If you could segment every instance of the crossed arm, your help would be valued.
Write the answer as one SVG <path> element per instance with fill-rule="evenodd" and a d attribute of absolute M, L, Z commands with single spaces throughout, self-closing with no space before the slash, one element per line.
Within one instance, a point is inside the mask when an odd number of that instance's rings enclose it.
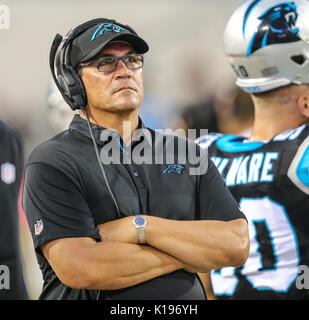
<path fill-rule="evenodd" d="M 98 242 L 89 238 L 71 238 L 59 239 L 49 242 L 40 248 L 61 281 L 72 288 L 85 289 L 114 290 L 128 287 L 180 269 L 190 272 L 206 272 L 212 269 L 228 266 L 236 266 L 244 264 L 248 256 L 249 244 L 247 222 L 243 219 L 238 219 L 226 222 L 222 221 L 176 221 L 151 216 L 147 216 L 146 238 L 147 245 L 143 246 L 137 244 L 136 228 L 133 224 L 133 217 L 127 217 L 102 224 L 98 226 L 102 240 Z"/>

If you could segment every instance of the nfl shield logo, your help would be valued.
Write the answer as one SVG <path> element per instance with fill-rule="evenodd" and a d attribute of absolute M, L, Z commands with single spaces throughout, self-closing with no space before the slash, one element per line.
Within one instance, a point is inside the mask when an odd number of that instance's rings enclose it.
<path fill-rule="evenodd" d="M 34 226 L 35 235 L 37 236 L 38 235 L 43 231 L 43 221 L 40 219 L 41 220 L 37 220 L 36 224 Z"/>
<path fill-rule="evenodd" d="M 9 184 L 13 183 L 15 180 L 16 176 L 16 172 L 15 165 L 14 165 L 10 163 L 5 163 L 1 165 L 1 179 L 4 183 Z"/>

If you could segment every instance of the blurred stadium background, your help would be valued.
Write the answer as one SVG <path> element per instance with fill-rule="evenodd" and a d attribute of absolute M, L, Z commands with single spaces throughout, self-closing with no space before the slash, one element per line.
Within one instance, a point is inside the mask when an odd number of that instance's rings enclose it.
<path fill-rule="evenodd" d="M 74 115 L 63 103 L 53 88 L 50 75 L 48 58 L 50 46 L 56 33 L 64 35 L 72 27 L 90 19 L 100 17 L 114 18 L 119 21 L 131 25 L 149 43 L 150 51 L 146 56 L 144 69 L 145 87 L 145 99 L 140 111 L 147 126 L 154 128 L 200 128 L 227 133 L 249 132 L 252 118 L 252 110 L 249 106 L 247 98 L 234 88 L 234 76 L 223 53 L 222 34 L 225 24 L 232 11 L 241 1 L 237 0 L 120 0 L 116 1 L 98 0 L 83 1 L 79 0 L 0 0 L 0 5 L 7 5 L 10 11 L 10 28 L 0 30 L 1 51 L 0 68 L 0 118 L 15 126 L 23 137 L 25 148 L 25 163 L 34 147 L 63 129 Z M 37 265 L 29 230 L 23 212 L 20 216 L 21 228 L 21 244 L 23 251 L 25 278 L 31 298 L 36 300 L 41 291 L 42 283 L 41 273 Z"/>

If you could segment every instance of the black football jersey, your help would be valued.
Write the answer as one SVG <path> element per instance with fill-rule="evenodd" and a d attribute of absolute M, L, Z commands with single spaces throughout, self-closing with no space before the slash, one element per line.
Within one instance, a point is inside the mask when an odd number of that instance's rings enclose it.
<path fill-rule="evenodd" d="M 23 144 L 20 135 L 12 128 L 0 120 L 0 212 L 0 300 L 26 300 L 29 298 L 27 292 L 23 274 L 22 256 L 20 247 L 18 211 L 18 198 L 23 168 Z"/>
<path fill-rule="evenodd" d="M 211 271 L 211 279 L 215 295 L 220 298 L 233 299 L 308 299 L 308 290 L 304 289 L 297 280 L 300 268 L 309 267 L 309 128 L 307 124 L 295 129 L 291 129 L 276 136 L 268 142 L 249 142 L 246 138 L 233 135 L 211 134 L 201 137 L 197 141 L 201 147 L 208 149 L 209 155 L 222 175 L 227 185 L 238 202 L 248 221 L 250 241 L 250 251 L 246 264 L 240 267 L 228 267 Z"/>

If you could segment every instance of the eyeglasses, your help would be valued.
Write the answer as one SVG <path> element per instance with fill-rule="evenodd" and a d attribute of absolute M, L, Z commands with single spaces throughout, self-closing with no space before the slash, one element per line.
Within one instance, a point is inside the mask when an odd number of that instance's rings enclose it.
<path fill-rule="evenodd" d="M 85 62 L 80 63 L 80 67 L 83 67 L 88 66 L 92 64 L 96 67 L 99 72 L 107 72 L 105 73 L 114 72 L 117 68 L 120 60 L 122 60 L 127 68 L 131 70 L 140 69 L 143 65 L 143 61 L 144 59 L 142 54 L 138 54 L 132 53 L 134 54 L 128 54 L 122 57 L 108 56 L 101 57 L 97 59 L 91 61 Z"/>

